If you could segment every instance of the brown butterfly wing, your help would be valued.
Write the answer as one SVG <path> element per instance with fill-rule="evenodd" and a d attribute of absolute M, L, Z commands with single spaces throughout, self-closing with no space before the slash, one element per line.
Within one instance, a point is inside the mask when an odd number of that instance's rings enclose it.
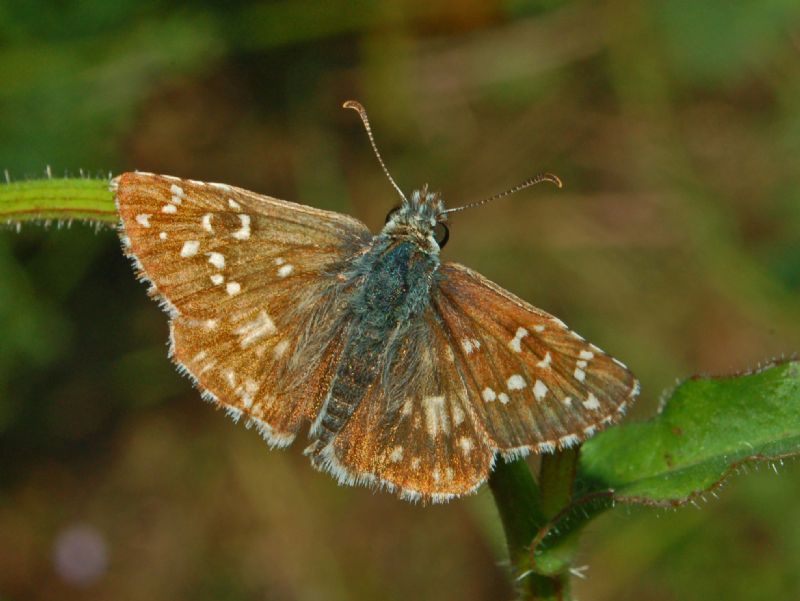
<path fill-rule="evenodd" d="M 487 479 L 493 460 L 493 452 L 486 442 L 486 432 L 471 407 L 472 400 L 455 363 L 444 327 L 432 307 L 410 330 L 392 358 L 387 358 L 385 374 L 372 387 L 344 428 L 323 452 L 317 465 L 333 474 L 341 483 L 377 485 L 396 492 L 404 499 L 440 502 L 475 491 Z"/>
<path fill-rule="evenodd" d="M 345 216 L 263 196 L 234 187 L 142 173 L 126 173 L 114 181 L 126 254 L 134 260 L 140 277 L 151 283 L 150 294 L 161 301 L 171 316 L 171 354 L 174 361 L 192 377 L 207 398 L 219 402 L 236 416 L 244 413 L 272 445 L 284 446 L 292 441 L 303 419 L 311 419 L 322 401 L 341 350 L 341 340 L 332 334 L 347 325 L 334 307 L 338 264 L 364 246 L 371 237 L 366 227 L 356 220 Z"/>
<path fill-rule="evenodd" d="M 444 264 L 430 310 L 412 327 L 382 380 L 376 383 L 345 427 L 324 452 L 320 466 L 334 474 L 343 483 L 365 483 L 386 487 L 409 499 L 439 502 L 474 491 L 488 478 L 496 451 L 507 457 L 571 447 L 621 416 L 638 392 L 638 383 L 626 367 L 569 330 L 560 320 L 533 307 L 474 272 L 460 265 Z"/>
<path fill-rule="evenodd" d="M 489 445 L 508 456 L 535 451 L 548 451 L 571 446 L 590 436 L 600 428 L 618 419 L 639 392 L 639 384 L 631 372 L 621 363 L 567 328 L 562 321 L 532 306 L 475 272 L 461 265 L 449 263 L 441 266 L 441 279 L 435 306 L 446 327 L 459 370 L 469 388 L 472 407 L 487 432 Z"/>

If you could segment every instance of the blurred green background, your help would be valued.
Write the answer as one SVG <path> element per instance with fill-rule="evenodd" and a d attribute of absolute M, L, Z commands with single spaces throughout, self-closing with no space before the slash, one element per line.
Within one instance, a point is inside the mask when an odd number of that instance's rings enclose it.
<path fill-rule="evenodd" d="M 727 374 L 798 349 L 800 314 L 800 5 L 797 0 L 407 1 L 197 2 L 178 8 L 157 0 L 57 2 L 0 2 L 0 164 L 15 179 L 41 176 L 49 164 L 55 174 L 104 173 L 138 169 L 230 184 L 358 216 L 377 231 L 396 198 L 380 171 L 355 113 L 340 109 L 343 99 L 358 98 L 369 109 L 379 145 L 399 184 L 408 190 L 428 181 L 452 205 L 480 199 L 545 169 L 558 173 L 567 184 L 563 191 L 544 186 L 453 218 L 446 258 L 467 264 L 563 320 L 631 366 L 643 382 L 643 397 L 629 419 L 643 419 L 655 412 L 662 389 L 693 373 Z M 0 231 L 0 599 L 296 600 L 509 599 L 502 535 L 488 491 L 443 507 L 419 508 L 364 489 L 345 489 L 312 470 L 297 448 L 270 452 L 259 437 L 208 406 L 166 360 L 167 319 L 136 282 L 113 233 L 76 225 L 69 229 Z M 577 597 L 589 601 L 800 599 L 800 468 L 789 464 L 777 476 L 767 469 L 734 478 L 717 499 L 675 512 L 618 509 L 592 524 L 578 562 L 589 566 L 586 579 L 576 582 Z"/>

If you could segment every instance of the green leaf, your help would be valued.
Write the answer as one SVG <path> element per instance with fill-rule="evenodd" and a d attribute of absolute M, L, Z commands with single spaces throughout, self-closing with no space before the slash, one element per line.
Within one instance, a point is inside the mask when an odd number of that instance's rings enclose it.
<path fill-rule="evenodd" d="M 726 478 L 750 462 L 765 461 L 774 462 L 800 454 L 800 361 L 778 363 L 756 372 L 728 378 L 691 378 L 677 387 L 658 415 L 645 423 L 628 423 L 605 431 L 583 445 L 573 502 L 541 529 L 531 544 L 533 569 L 542 574 L 556 573 L 567 568 L 574 534 L 599 513 L 619 502 L 655 506 L 680 506 L 719 487 Z"/>
<path fill-rule="evenodd" d="M 614 500 L 652 505 L 679 505 L 702 493 L 713 489 L 742 463 L 752 460 L 774 460 L 800 453 L 800 362 L 791 361 L 750 374 L 727 378 L 692 378 L 678 386 L 658 416 L 645 423 L 633 423 L 610 429 L 584 445 L 579 468 L 579 479 L 588 492 L 612 489 Z"/>
<path fill-rule="evenodd" d="M 119 221 L 112 193 L 109 189 L 109 181 L 105 179 L 89 179 L 79 178 L 49 179 L 21 181 L 0 185 L 0 222 L 16 224 L 32 221 L 61 221 L 82 220 L 98 225 L 114 225 Z"/>

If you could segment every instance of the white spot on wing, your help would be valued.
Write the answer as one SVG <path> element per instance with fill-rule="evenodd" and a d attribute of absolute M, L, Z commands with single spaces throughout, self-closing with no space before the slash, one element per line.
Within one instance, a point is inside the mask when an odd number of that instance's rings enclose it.
<path fill-rule="evenodd" d="M 183 189 L 179 186 L 173 184 L 170 189 L 171 195 L 170 202 L 176 205 L 181 205 L 184 194 Z"/>
<path fill-rule="evenodd" d="M 238 328 L 235 332 L 241 336 L 240 341 L 240 345 L 243 349 L 263 337 L 268 336 L 276 332 L 276 328 L 274 323 L 266 311 L 262 310 L 255 319 Z"/>
<path fill-rule="evenodd" d="M 481 344 L 479 340 L 475 338 L 470 339 L 466 339 L 462 340 L 462 347 L 467 355 L 471 354 L 471 353 L 480 349 Z"/>
<path fill-rule="evenodd" d="M 519 327 L 516 332 L 515 335 L 509 343 L 509 347 L 516 352 L 519 353 L 521 352 L 521 342 L 524 337 L 528 335 L 528 331 L 523 327 Z"/>
<path fill-rule="evenodd" d="M 504 392 L 500 392 L 498 396 L 498 398 L 502 404 L 507 404 L 510 400 L 509 396 L 505 393 Z"/>
<path fill-rule="evenodd" d="M 590 351 L 582 350 L 579 354 L 580 359 L 590 360 L 594 357 L 594 353 Z"/>
<path fill-rule="evenodd" d="M 237 211 L 241 209 L 241 205 L 234 200 L 230 198 L 228 200 L 228 204 L 231 209 L 237 210 Z"/>
<path fill-rule="evenodd" d="M 432 439 L 440 432 L 448 434 L 450 430 L 450 420 L 445 405 L 445 396 L 429 396 L 422 399 L 422 404 L 425 414 L 427 432 Z"/>
<path fill-rule="evenodd" d="M 162 240 L 166 240 L 168 237 L 168 233 L 163 231 L 159 233 L 159 238 Z"/>
<path fill-rule="evenodd" d="M 223 269 L 225 266 L 225 259 L 224 255 L 218 252 L 208 252 L 208 262 L 219 269 Z"/>
<path fill-rule="evenodd" d="M 288 348 L 289 344 L 288 340 L 282 340 L 276 344 L 273 350 L 273 355 L 274 353 L 275 358 L 279 358 L 283 356 Z"/>
<path fill-rule="evenodd" d="M 213 233 L 213 228 L 211 222 L 212 216 L 211 212 L 206 214 L 204 214 L 201 220 L 203 229 L 210 233 Z"/>
<path fill-rule="evenodd" d="M 540 401 L 544 399 L 546 395 L 549 390 L 547 386 L 542 381 L 537 379 L 534 384 L 533 390 L 535 398 Z"/>
<path fill-rule="evenodd" d="M 394 463 L 401 461 L 403 457 L 403 447 L 398 445 L 394 447 L 389 457 L 389 460 Z"/>
<path fill-rule="evenodd" d="M 233 281 L 226 283 L 226 290 L 228 294 L 232 296 L 238 294 L 241 290 L 241 286 L 238 282 Z"/>
<path fill-rule="evenodd" d="M 541 333 L 542 332 L 545 330 L 545 326 L 540 324 L 533 326 L 534 331 Z"/>
<path fill-rule="evenodd" d="M 458 444 L 462 451 L 465 456 L 469 455 L 473 447 L 473 444 L 471 439 L 467 437 L 461 437 Z"/>
<path fill-rule="evenodd" d="M 542 360 L 537 363 L 537 367 L 545 369 L 549 368 L 551 363 L 552 359 L 551 355 L 549 351 L 547 351 L 544 358 Z"/>
<path fill-rule="evenodd" d="M 294 268 L 292 264 L 285 264 L 280 267 L 277 271 L 278 277 L 286 277 L 292 273 Z"/>
<path fill-rule="evenodd" d="M 585 373 L 580 367 L 576 367 L 573 374 L 575 379 L 581 382 L 585 381 Z"/>
<path fill-rule="evenodd" d="M 165 204 L 162 208 L 162 212 L 164 213 L 173 214 L 177 212 L 177 208 L 175 205 L 171 204 Z"/>
<path fill-rule="evenodd" d="M 136 216 L 136 220 L 142 227 L 147 228 L 151 227 L 150 226 L 149 219 L 151 216 L 150 214 L 139 214 Z"/>
<path fill-rule="evenodd" d="M 221 285 L 224 281 L 225 277 L 221 274 L 212 274 L 210 277 L 212 284 L 217 285 Z"/>
<path fill-rule="evenodd" d="M 465 414 L 460 404 L 459 405 L 457 402 L 452 404 L 451 409 L 451 414 L 454 426 L 458 426 L 463 422 L 465 418 Z"/>
<path fill-rule="evenodd" d="M 495 392 L 491 387 L 486 387 L 481 394 L 482 397 L 485 402 L 490 402 L 495 401 L 497 397 Z"/>
<path fill-rule="evenodd" d="M 233 237 L 239 240 L 245 240 L 249 239 L 251 233 L 250 229 L 250 225 L 251 219 L 249 215 L 245 214 L 240 214 L 239 216 L 241 223 L 241 228 L 233 233 Z"/>
<path fill-rule="evenodd" d="M 200 245 L 199 241 L 189 240 L 185 241 L 180 252 L 181 257 L 187 258 L 196 255 L 198 251 Z"/>
<path fill-rule="evenodd" d="M 507 386 L 509 390 L 519 390 L 523 389 L 527 386 L 527 382 L 525 380 L 520 374 L 515 374 L 508 378 L 507 382 Z"/>
<path fill-rule="evenodd" d="M 600 407 L 600 403 L 596 397 L 593 393 L 589 393 L 588 398 L 582 403 L 585 408 L 591 410 L 598 410 Z"/>
<path fill-rule="evenodd" d="M 254 396 L 258 389 L 258 385 L 253 379 L 247 379 L 241 387 L 237 388 L 236 393 L 242 400 L 243 405 L 245 409 L 249 409 L 252 405 L 254 400 Z"/>

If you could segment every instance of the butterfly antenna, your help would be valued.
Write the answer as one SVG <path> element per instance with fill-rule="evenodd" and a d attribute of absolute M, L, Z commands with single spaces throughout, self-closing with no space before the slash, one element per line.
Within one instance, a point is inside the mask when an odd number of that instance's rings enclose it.
<path fill-rule="evenodd" d="M 449 213 L 461 211 L 470 208 L 474 208 L 513 194 L 522 190 L 543 182 L 551 182 L 559 188 L 563 188 L 563 183 L 559 177 L 550 173 L 541 173 L 507 190 L 477 202 L 471 203 L 466 205 L 445 210 L 443 213 Z"/>
<path fill-rule="evenodd" d="M 359 115 L 362 121 L 372 147 L 375 155 L 381 166 L 384 173 L 403 200 L 407 203 L 408 201 L 405 195 L 392 177 L 385 164 L 376 145 L 367 114 L 365 109 L 362 104 L 354 100 L 348 100 L 343 103 L 343 108 L 347 108 L 355 110 Z"/>

